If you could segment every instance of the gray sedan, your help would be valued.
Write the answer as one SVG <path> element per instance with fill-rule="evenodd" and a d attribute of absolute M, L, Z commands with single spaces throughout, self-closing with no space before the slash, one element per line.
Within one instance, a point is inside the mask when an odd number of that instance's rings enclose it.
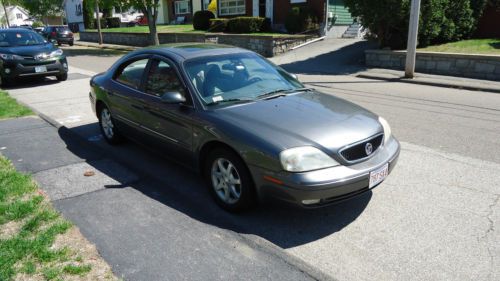
<path fill-rule="evenodd" d="M 203 44 L 178 44 L 138 50 L 123 57 L 106 72 L 94 76 L 91 81 L 90 99 L 106 141 L 112 144 L 120 143 L 125 137 L 136 141 L 179 163 L 195 169 L 203 176 L 215 201 L 226 210 L 237 211 L 249 208 L 261 199 L 272 198 L 307 207 L 318 207 L 356 196 L 369 190 L 382 182 L 395 166 L 400 150 L 399 142 L 392 136 L 390 127 L 384 119 L 348 101 L 307 88 L 292 75 L 253 52 L 228 46 Z"/>

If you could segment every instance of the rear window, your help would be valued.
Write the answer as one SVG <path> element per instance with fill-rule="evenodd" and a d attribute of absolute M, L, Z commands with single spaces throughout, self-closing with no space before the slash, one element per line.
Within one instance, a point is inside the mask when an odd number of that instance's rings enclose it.
<path fill-rule="evenodd" d="M 56 32 L 62 33 L 60 32 L 70 31 L 68 27 L 57 27 L 55 28 Z"/>

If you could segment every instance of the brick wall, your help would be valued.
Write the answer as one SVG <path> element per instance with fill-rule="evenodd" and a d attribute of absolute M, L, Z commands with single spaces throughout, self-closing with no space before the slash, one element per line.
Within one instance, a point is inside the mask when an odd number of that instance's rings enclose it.
<path fill-rule="evenodd" d="M 490 55 L 480 55 L 458 54 L 447 53 L 425 52 L 417 52 L 416 67 L 416 72 L 454 76 L 493 80 L 500 81 L 500 56 Z M 406 55 L 406 51 L 370 50 L 365 51 L 366 66 L 375 67 L 403 70 L 405 66 Z"/>

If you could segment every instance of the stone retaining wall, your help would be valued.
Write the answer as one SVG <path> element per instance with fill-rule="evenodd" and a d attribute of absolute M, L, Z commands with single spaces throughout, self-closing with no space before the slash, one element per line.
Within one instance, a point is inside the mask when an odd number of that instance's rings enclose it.
<path fill-rule="evenodd" d="M 416 72 L 454 76 L 483 79 L 494 80 L 500 81 L 500 56 L 492 55 L 476 55 L 447 53 L 427 52 L 417 52 L 416 59 Z M 405 66 L 406 55 L 406 51 L 372 50 L 367 50 L 365 53 L 366 65 L 370 67 L 377 67 L 403 70 Z"/>
<path fill-rule="evenodd" d="M 314 38 L 314 36 L 308 35 L 280 36 L 241 35 L 235 34 L 209 33 L 159 33 L 159 38 L 160 44 L 173 43 L 196 42 L 202 42 L 224 44 L 236 46 L 254 51 L 266 57 L 271 57 L 286 52 L 292 48 L 308 41 Z M 149 38 L 147 33 L 135 33 L 103 32 L 103 42 L 109 44 L 143 47 L 148 46 Z M 80 32 L 80 40 L 88 42 L 98 42 L 98 36 L 97 32 Z"/>

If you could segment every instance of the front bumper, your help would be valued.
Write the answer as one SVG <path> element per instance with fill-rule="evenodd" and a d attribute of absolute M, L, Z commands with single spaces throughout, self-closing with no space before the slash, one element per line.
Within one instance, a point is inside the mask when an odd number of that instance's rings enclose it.
<path fill-rule="evenodd" d="M 12 79 L 20 77 L 43 76 L 55 76 L 67 73 L 68 71 L 68 66 L 67 61 L 65 57 L 61 57 L 54 60 L 40 61 L 4 61 L 2 66 L 0 70 L 1 74 L 4 79 Z M 35 69 L 39 66 L 45 66 L 47 71 L 45 72 L 36 72 Z"/>
<path fill-rule="evenodd" d="M 72 37 L 57 37 L 56 41 L 59 42 L 63 43 L 67 43 L 74 42 L 74 38 Z"/>
<path fill-rule="evenodd" d="M 400 143 L 392 136 L 386 144 L 380 147 L 372 157 L 363 162 L 348 166 L 340 166 L 308 172 L 300 173 L 291 173 L 287 172 L 273 173 L 254 166 L 250 167 L 260 199 L 274 198 L 305 207 L 317 207 L 345 200 L 363 193 L 369 191 L 369 177 L 371 172 L 389 164 L 389 174 L 396 165 L 400 151 Z M 319 202 L 311 204 L 303 204 L 303 200 L 319 200 Z M 271 177 L 276 180 L 272 182 L 264 178 Z M 283 183 L 276 183 L 279 181 Z"/>

